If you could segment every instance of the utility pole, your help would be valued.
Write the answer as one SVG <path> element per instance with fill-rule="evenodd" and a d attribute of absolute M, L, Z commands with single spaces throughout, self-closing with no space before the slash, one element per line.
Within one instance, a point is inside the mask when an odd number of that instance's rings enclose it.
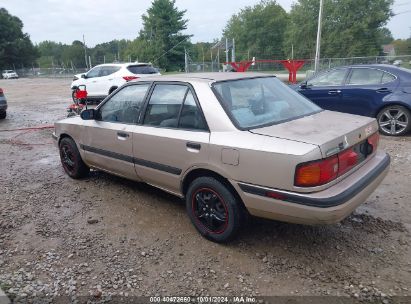
<path fill-rule="evenodd" d="M 87 51 L 85 41 L 85 37 L 83 33 L 83 43 L 84 49 L 85 61 L 86 69 L 88 69 L 87 53 Z"/>
<path fill-rule="evenodd" d="M 185 49 L 185 72 L 187 73 L 189 72 L 188 67 L 188 56 L 186 48 Z"/>
<path fill-rule="evenodd" d="M 321 29 L 323 5 L 323 0 L 320 0 L 319 14 L 318 19 L 317 38 L 316 45 L 315 64 L 315 72 L 318 72 L 319 67 L 320 53 L 321 34 Z"/>

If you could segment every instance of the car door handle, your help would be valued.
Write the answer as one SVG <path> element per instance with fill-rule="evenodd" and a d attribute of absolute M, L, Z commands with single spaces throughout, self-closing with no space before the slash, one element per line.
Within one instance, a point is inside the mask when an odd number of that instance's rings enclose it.
<path fill-rule="evenodd" d="M 327 92 L 329 93 L 327 94 L 332 95 L 336 95 L 341 93 L 341 90 L 331 90 Z"/>
<path fill-rule="evenodd" d="M 389 93 L 392 91 L 390 89 L 386 88 L 379 88 L 381 89 L 377 89 L 376 92 L 381 93 Z"/>
<path fill-rule="evenodd" d="M 186 147 L 192 149 L 196 150 L 200 150 L 201 148 L 201 144 L 192 142 L 187 142 L 186 145 Z"/>
<path fill-rule="evenodd" d="M 119 139 L 125 139 L 129 137 L 129 134 L 124 132 L 117 132 L 117 135 Z"/>

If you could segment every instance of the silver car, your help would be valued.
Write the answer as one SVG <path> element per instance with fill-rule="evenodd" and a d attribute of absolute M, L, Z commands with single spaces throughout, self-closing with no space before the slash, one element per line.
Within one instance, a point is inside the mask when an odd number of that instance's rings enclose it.
<path fill-rule="evenodd" d="M 97 108 L 83 111 L 80 117 L 68 118 L 56 123 L 54 137 L 58 145 L 63 168 L 71 178 L 80 178 L 86 176 L 91 167 L 137 181 L 142 181 L 185 199 L 187 212 L 193 224 L 201 234 L 212 241 L 223 242 L 235 237 L 246 215 L 251 215 L 294 223 L 314 224 L 335 223 L 345 218 L 372 193 L 388 172 L 390 158 L 386 153 L 377 149 L 379 138 L 377 121 L 371 118 L 323 110 L 270 75 L 250 73 L 205 73 L 154 77 L 128 83 L 105 99 Z"/>

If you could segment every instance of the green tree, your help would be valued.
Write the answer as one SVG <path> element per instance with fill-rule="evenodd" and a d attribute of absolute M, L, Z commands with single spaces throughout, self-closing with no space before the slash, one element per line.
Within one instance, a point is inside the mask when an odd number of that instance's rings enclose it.
<path fill-rule="evenodd" d="M 264 0 L 252 7 L 247 7 L 243 9 L 237 14 L 233 15 L 223 31 L 224 37 L 235 39 L 237 54 L 240 60 L 245 58 L 250 51 L 252 56 L 263 58 L 270 58 L 274 57 L 279 58 L 284 58 L 283 46 L 284 40 L 284 33 L 287 27 L 288 21 L 288 16 L 284 9 L 274 0 Z"/>
<path fill-rule="evenodd" d="M 398 39 L 392 42 L 392 43 L 394 46 L 396 55 L 407 55 L 411 54 L 411 38 L 407 39 Z"/>
<path fill-rule="evenodd" d="M 10 15 L 6 9 L 0 7 L 0 69 L 9 68 L 14 66 L 19 67 L 26 65 L 31 65 L 38 56 L 38 53 L 36 49 L 33 45 L 28 34 L 22 32 L 23 24 L 21 20 L 17 17 Z"/>
<path fill-rule="evenodd" d="M 153 0 L 152 5 L 142 17 L 143 23 L 143 27 L 138 38 L 133 42 L 127 52 L 127 54 L 142 61 L 150 61 L 159 66 L 167 70 L 175 70 L 184 67 L 184 48 L 188 46 L 188 41 L 189 35 L 185 35 L 181 32 L 186 29 L 188 20 L 184 19 L 185 10 L 179 11 L 175 4 L 175 0 Z"/>
<path fill-rule="evenodd" d="M 392 16 L 391 7 L 393 0 L 324 0 L 321 47 L 321 57 L 336 57 L 369 56 L 379 55 L 381 51 L 381 32 L 383 27 Z M 299 0 L 292 7 L 290 14 L 290 23 L 287 31 L 284 49 L 290 54 L 291 47 L 294 46 L 294 57 L 305 58 L 314 58 L 318 19 L 319 0 Z"/>
<path fill-rule="evenodd" d="M 378 29 L 378 33 L 381 45 L 389 44 L 394 41 L 394 40 L 393 36 L 391 32 L 388 28 L 384 27 Z"/>

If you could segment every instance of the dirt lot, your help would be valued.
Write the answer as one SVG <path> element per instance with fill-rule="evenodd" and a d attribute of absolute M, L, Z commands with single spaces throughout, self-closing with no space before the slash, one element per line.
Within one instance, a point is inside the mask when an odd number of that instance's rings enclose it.
<path fill-rule="evenodd" d="M 57 150 L 51 139 L 52 129 L 17 131 L 0 131 L 0 286 L 10 297 L 24 300 L 38 296 L 58 299 L 63 295 L 74 301 L 83 297 L 97 301 L 109 300 L 112 296 L 199 295 L 220 295 L 331 296 L 348 296 L 380 303 L 398 302 L 395 296 L 411 296 L 411 137 L 395 138 L 382 137 L 381 145 L 392 157 L 391 171 L 378 189 L 355 214 L 337 225 L 314 227 L 254 219 L 235 242 L 227 245 L 218 245 L 201 238 L 191 224 L 185 213 L 184 203 L 179 199 L 146 185 L 132 182 L 97 171 L 84 180 L 72 180 L 62 171 Z M 0 122 L 0 130 L 49 125 L 66 115 L 65 108 L 70 102 L 69 79 L 20 79 L 16 80 L 0 80 L 9 102 L 8 118 Z"/>

